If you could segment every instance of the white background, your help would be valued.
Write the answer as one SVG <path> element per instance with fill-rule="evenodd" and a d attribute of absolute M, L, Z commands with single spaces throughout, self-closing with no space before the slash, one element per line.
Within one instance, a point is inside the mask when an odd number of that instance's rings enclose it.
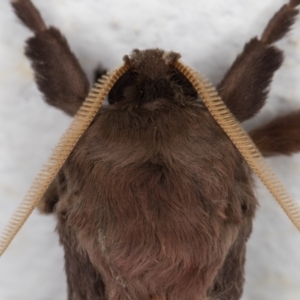
<path fill-rule="evenodd" d="M 208 76 L 216 84 L 247 41 L 252 37 L 261 33 L 268 20 L 285 0 L 209 0 L 140 0 L 34 0 L 47 23 L 57 26 L 64 33 L 90 79 L 96 66 L 100 63 L 110 69 L 120 65 L 124 54 L 129 54 L 134 47 L 142 49 L 156 47 L 181 52 L 183 61 Z M 55 109 L 44 104 L 34 82 L 32 70 L 23 53 L 24 42 L 32 33 L 22 27 L 10 8 L 8 0 L 0 0 L 0 231 L 2 229 L 24 195 L 34 177 L 51 152 L 58 138 L 71 120 Z M 300 235 L 262 185 L 257 182 L 257 193 L 261 206 L 257 214 L 253 234 L 248 246 L 244 300 L 300 300 Z M 35 211 L 7 251 L 0 259 L 0 300 L 66 300 L 66 287 L 64 271 L 63 253 L 55 232 L 55 219 L 50 216 L 41 216 Z M 275 116 L 300 108 L 300 18 L 292 33 L 277 45 L 285 49 L 286 58 L 282 68 L 276 74 L 267 105 L 257 117 L 246 125 L 247 129 L 259 125 Z M 293 196 L 300 200 L 300 154 L 289 157 L 276 157 L 268 160 Z"/>

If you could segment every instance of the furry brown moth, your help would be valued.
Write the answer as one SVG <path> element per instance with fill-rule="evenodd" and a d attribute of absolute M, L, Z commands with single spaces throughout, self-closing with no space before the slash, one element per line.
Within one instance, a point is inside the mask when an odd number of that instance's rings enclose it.
<path fill-rule="evenodd" d="M 40 207 L 47 212 L 54 211 L 58 219 L 58 231 L 66 253 L 66 267 L 69 289 L 69 299 L 216 299 L 239 299 L 242 292 L 245 244 L 251 231 L 252 221 L 257 203 L 254 196 L 250 169 L 242 156 L 208 112 L 199 94 L 186 77 L 175 66 L 180 55 L 159 50 L 136 51 L 124 60 L 128 67 L 108 94 L 109 105 L 101 108 L 43 197 Z M 297 13 L 296 7 L 300 1 L 291 1 L 271 19 L 260 39 L 254 38 L 246 46 L 217 88 L 223 100 L 238 120 L 243 121 L 252 117 L 264 104 L 269 83 L 282 62 L 282 52 L 272 45 L 288 31 Z M 32 62 L 39 88 L 44 93 L 46 101 L 71 115 L 77 112 L 89 90 L 88 82 L 76 59 L 70 51 L 66 42 L 56 29 L 47 27 L 30 1 L 13 1 L 17 14 L 36 35 L 28 41 L 26 53 Z M 269 124 L 252 132 L 251 136 L 264 155 L 289 154 L 300 150 L 296 132 L 298 128 L 298 112 L 287 116 L 276 119 Z"/>

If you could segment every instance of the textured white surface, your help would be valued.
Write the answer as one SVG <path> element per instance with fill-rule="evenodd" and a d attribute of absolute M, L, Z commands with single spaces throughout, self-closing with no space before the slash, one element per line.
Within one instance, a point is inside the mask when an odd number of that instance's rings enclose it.
<path fill-rule="evenodd" d="M 249 0 L 245 1 L 231 0 L 164 0 L 139 1 L 131 0 L 34 0 L 47 23 L 59 27 L 66 37 L 88 75 L 91 79 L 93 70 L 100 62 L 109 69 L 120 65 L 122 57 L 134 48 L 151 48 L 156 47 L 181 52 L 183 61 L 205 74 L 215 83 L 219 81 L 247 40 L 261 32 L 268 19 L 286 0 Z M 32 180 L 51 152 L 55 143 L 71 120 L 58 111 L 44 104 L 34 84 L 32 71 L 23 53 L 24 40 L 32 34 L 18 22 L 6 0 L 0 0 L 0 231 L 6 223 L 27 190 Z M 300 300 L 300 235 L 265 189 L 258 182 L 257 193 L 261 205 L 254 226 L 254 231 L 248 246 L 246 282 L 243 300 Z M 40 216 L 35 211 L 0 261 L 0 300 L 61 300 L 66 299 L 66 288 L 62 250 L 55 232 L 55 220 L 51 217 Z M 278 45 L 285 50 L 286 58 L 283 67 L 276 74 L 268 104 L 256 118 L 247 124 L 248 129 L 283 113 L 300 108 L 300 19 L 292 32 Z M 268 159 L 270 163 L 295 198 L 300 200 L 300 155 Z"/>

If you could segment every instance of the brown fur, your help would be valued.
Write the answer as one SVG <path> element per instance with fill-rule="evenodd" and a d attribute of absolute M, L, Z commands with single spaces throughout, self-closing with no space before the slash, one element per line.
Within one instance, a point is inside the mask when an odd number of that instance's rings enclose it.
<path fill-rule="evenodd" d="M 44 31 L 47 29 L 45 24 L 39 12 L 35 7 L 30 0 L 12 0 L 12 4 L 15 9 L 15 12 L 19 18 L 27 27 L 31 30 L 36 33 Z"/>
<path fill-rule="evenodd" d="M 299 5 L 300 1 L 298 0 L 290 0 L 288 4 L 285 5 L 272 17 L 264 31 L 261 39 L 263 43 L 267 44 L 271 44 L 279 40 L 280 39 L 288 32 L 295 21 L 295 19 L 299 12 L 295 7 Z"/>
<path fill-rule="evenodd" d="M 250 132 L 251 137 L 264 156 L 271 156 L 283 154 L 288 155 L 299 152 L 300 150 L 300 137 L 299 133 L 300 125 L 300 112 L 296 111 L 291 113 L 284 116 L 279 117 L 273 120 L 265 125 L 258 128 Z"/>
<path fill-rule="evenodd" d="M 92 263 L 102 275 L 109 299 L 127 299 L 127 294 L 133 299 L 146 299 L 150 296 L 162 292 L 170 299 L 200 299 L 204 298 L 240 229 L 252 221 L 256 204 L 253 194 L 251 177 L 247 166 L 236 149 L 201 104 L 192 100 L 186 101 L 185 106 L 161 99 L 157 101 L 156 107 L 147 109 L 147 102 L 143 106 L 121 103 L 113 107 L 103 108 L 72 153 L 63 169 L 70 184 L 68 193 L 72 193 L 76 188 L 76 194 L 70 204 L 71 195 L 60 198 L 56 212 L 67 208 L 67 225 L 74 230 L 83 249 L 88 253 Z M 115 124 L 112 131 L 106 124 Z M 221 152 L 213 151 L 216 147 L 224 150 Z M 90 144 L 96 137 L 99 143 Z M 178 133 L 170 134 L 169 128 Z M 208 142 L 213 137 L 215 144 Z"/>
<path fill-rule="evenodd" d="M 44 211 L 50 212 L 54 210 L 58 220 L 57 228 L 65 253 L 69 300 L 98 299 L 123 300 L 127 299 L 150 300 L 239 300 L 243 291 L 246 242 L 252 230 L 252 222 L 257 204 L 253 191 L 253 185 L 250 169 L 235 147 L 209 114 L 194 89 L 185 77 L 172 67 L 172 62 L 179 58 L 178 54 L 155 49 L 143 51 L 134 50 L 132 56 L 123 58 L 132 68 L 118 80 L 109 94 L 109 105 L 102 107 L 94 120 L 82 137 L 44 196 L 41 204 Z M 243 121 L 253 116 L 264 104 L 273 75 L 282 63 L 282 52 L 270 44 L 285 36 L 294 21 L 297 11 L 298 0 L 292 0 L 271 19 L 260 40 L 255 38 L 248 43 L 218 86 L 219 93 L 237 118 Z M 41 17 L 29 0 L 18 0 L 13 3 L 16 12 L 26 25 L 37 34 L 28 41 L 26 55 L 31 59 L 38 85 L 48 103 L 74 115 L 88 92 L 88 84 L 85 75 L 61 34 L 55 28 L 43 29 Z M 251 136 L 264 155 L 289 154 L 300 150 L 300 142 L 297 131 L 300 118 L 299 112 L 279 119 L 253 131 Z"/>
<path fill-rule="evenodd" d="M 58 177 L 56 177 L 49 186 L 46 192 L 38 204 L 38 209 L 44 213 L 52 213 L 56 204 L 59 200 L 59 196 L 58 187 L 59 182 L 57 181 Z"/>
<path fill-rule="evenodd" d="M 67 277 L 68 291 L 68 299 L 77 300 L 88 300 L 92 299 L 103 300 L 107 299 L 105 295 L 105 287 L 102 280 L 101 275 L 96 268 L 92 265 L 88 256 L 85 252 L 81 251 L 81 247 L 79 245 L 76 237 L 72 229 L 64 226 L 58 227 L 58 231 L 60 238 L 60 242 L 63 246 L 65 251 L 65 268 Z M 62 217 L 61 224 L 64 224 L 63 217 L 59 216 Z"/>
<path fill-rule="evenodd" d="M 273 17 L 269 22 L 264 31 L 261 39 L 253 38 L 250 42 L 246 44 L 242 53 L 237 58 L 221 82 L 218 86 L 219 94 L 232 112 L 240 122 L 244 121 L 254 116 L 264 105 L 268 94 L 268 89 L 275 71 L 280 67 L 283 61 L 283 56 L 282 51 L 271 45 L 280 39 L 289 31 L 295 20 L 295 18 L 299 11 L 295 7 L 300 4 L 300 0 L 291 0 L 288 4 L 283 6 Z"/>
<path fill-rule="evenodd" d="M 241 123 L 242 122 L 254 116 L 264 105 L 268 94 L 268 89 L 275 71 L 279 68 L 283 60 L 282 52 L 275 47 L 266 45 L 256 38 L 255 38 L 246 44 L 243 52 L 237 58 L 221 82 L 218 86 L 218 92 L 228 107 Z"/>
<path fill-rule="evenodd" d="M 31 60 L 33 68 L 35 72 L 35 78 L 39 89 L 44 95 L 45 101 L 49 104 L 54 106 L 62 110 L 71 116 L 75 115 L 88 93 L 89 89 L 89 83 L 86 76 L 81 67 L 77 59 L 70 49 L 66 40 L 55 27 L 45 28 L 45 25 L 40 25 L 40 22 L 44 24 L 37 10 L 29 0 L 19 0 L 12 3 L 13 6 L 19 18 L 23 21 L 26 26 L 35 32 L 35 36 L 28 40 L 25 54 Z"/>

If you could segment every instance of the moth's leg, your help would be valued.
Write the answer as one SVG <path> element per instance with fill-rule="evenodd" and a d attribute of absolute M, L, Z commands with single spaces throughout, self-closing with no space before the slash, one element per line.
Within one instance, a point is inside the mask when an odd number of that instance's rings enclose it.
<path fill-rule="evenodd" d="M 44 194 L 37 206 L 37 207 L 39 210 L 41 212 L 46 214 L 53 213 L 56 204 L 59 200 L 59 196 L 58 183 L 57 178 L 55 178 L 50 185 Z"/>
<path fill-rule="evenodd" d="M 268 92 L 268 88 L 271 82 L 274 72 L 281 66 L 283 59 L 282 51 L 271 45 L 282 38 L 290 29 L 299 11 L 295 8 L 300 4 L 300 0 L 291 0 L 288 4 L 284 5 L 273 17 L 269 22 L 262 35 L 261 39 L 255 38 L 251 39 L 245 46 L 243 51 L 236 59 L 231 67 L 226 74 L 224 78 L 218 86 L 218 90 L 221 96 L 229 108 L 240 122 L 244 121 L 252 117 L 261 109 L 265 102 Z"/>
<path fill-rule="evenodd" d="M 27 45 L 25 53 L 27 57 L 31 60 L 32 66 L 35 72 L 35 79 L 40 90 L 44 95 L 46 102 L 62 110 L 72 116 L 76 113 L 87 95 L 89 90 L 89 83 L 87 78 L 74 54 L 71 51 L 66 40 L 56 28 L 46 26 L 39 12 L 34 6 L 30 0 L 13 0 L 12 5 L 17 15 L 27 27 L 33 31 L 35 35 L 27 41 Z"/>
<path fill-rule="evenodd" d="M 64 221 L 59 220 L 57 228 L 60 240 L 60 242 L 64 248 L 65 256 L 65 269 L 67 278 L 68 292 L 68 300 L 83 299 L 89 300 L 96 299 L 103 300 L 107 299 L 105 292 L 105 286 L 100 274 L 91 263 L 88 256 L 85 251 L 81 249 L 81 245 L 79 245 L 75 234 L 71 227 L 65 224 Z"/>
<path fill-rule="evenodd" d="M 234 300 L 239 300 L 243 292 L 244 280 L 244 268 L 245 262 L 246 246 L 245 241 L 237 243 L 239 244 L 233 246 L 224 263 L 222 268 L 219 273 L 212 290 L 209 294 L 211 297 L 211 299 Z"/>
<path fill-rule="evenodd" d="M 246 248 L 246 243 L 251 233 L 252 229 L 252 222 L 253 216 L 245 216 L 245 222 L 244 226 L 240 230 L 240 232 L 235 242 L 232 246 L 215 280 L 214 284 L 209 293 L 209 299 L 236 300 L 240 300 L 242 296 L 245 278 L 244 277 L 245 272 Z"/>
<path fill-rule="evenodd" d="M 102 79 L 103 75 L 107 74 L 108 71 L 100 65 L 95 69 L 94 74 L 94 82 L 97 82 L 101 77 Z"/>
<path fill-rule="evenodd" d="M 258 148 L 264 156 L 271 156 L 283 154 L 285 155 L 289 155 L 300 151 L 300 110 L 277 118 L 273 120 L 265 125 L 251 131 L 250 134 L 251 137 Z"/>

